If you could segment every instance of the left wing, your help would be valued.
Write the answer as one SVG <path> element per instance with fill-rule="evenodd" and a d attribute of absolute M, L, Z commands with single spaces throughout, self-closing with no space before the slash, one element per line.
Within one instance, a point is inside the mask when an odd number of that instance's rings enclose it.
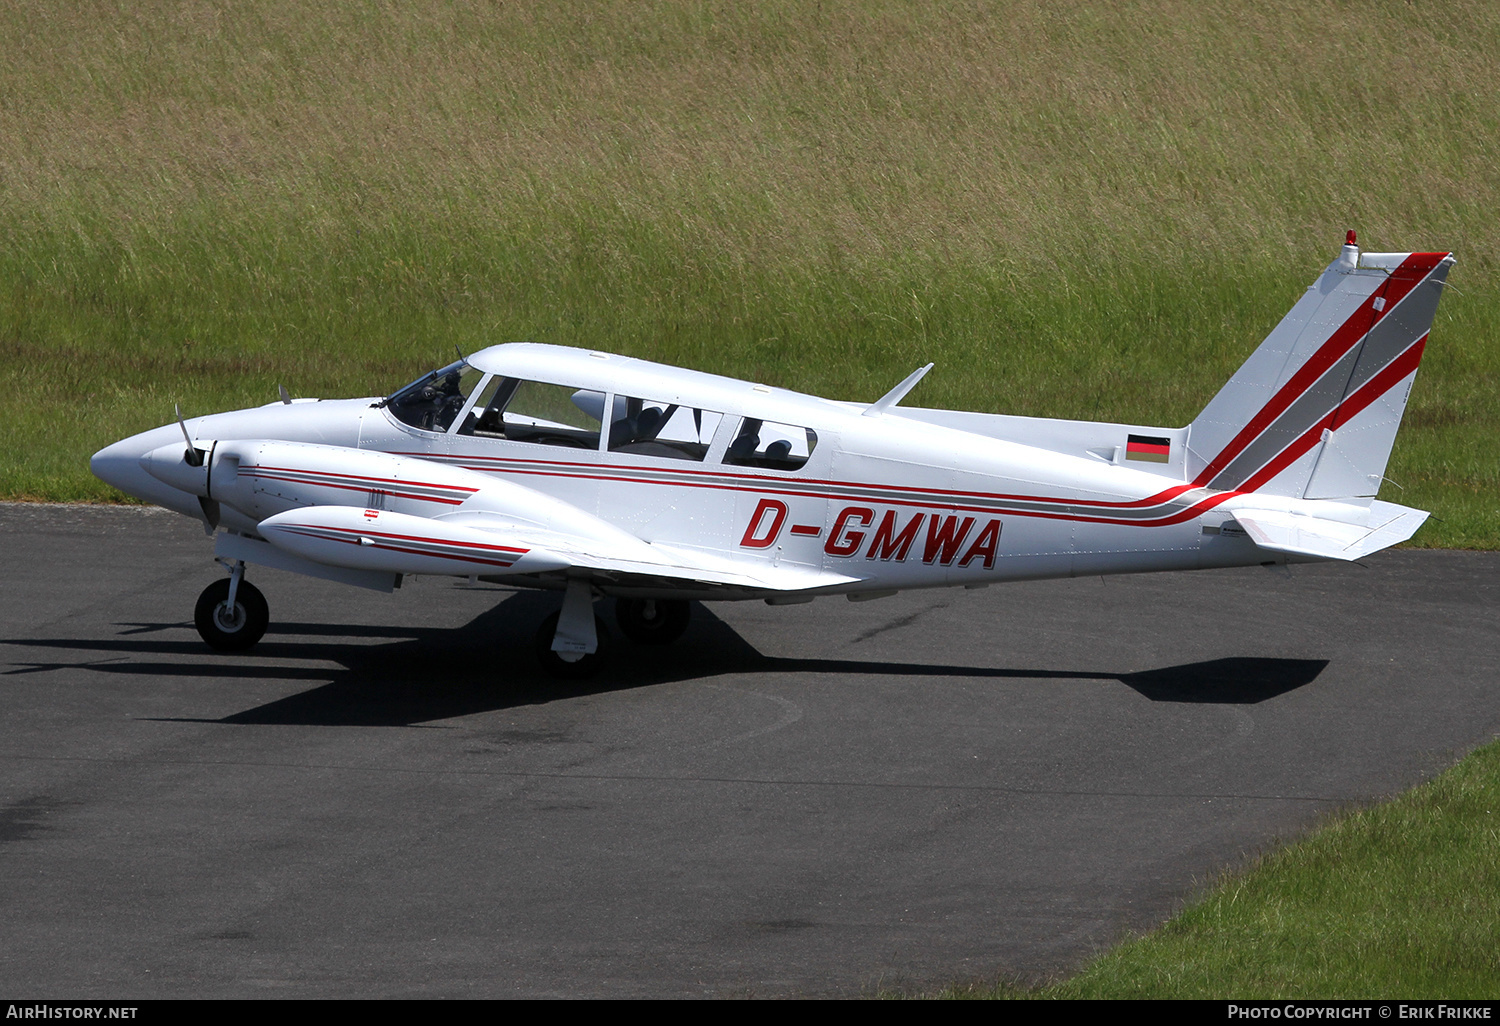
<path fill-rule="evenodd" d="M 336 446 L 263 440 L 214 442 L 208 467 L 183 469 L 180 447 L 165 447 L 147 457 L 153 473 L 244 514 L 264 543 L 245 534 L 220 536 L 218 555 L 384 589 L 400 574 L 536 577 L 542 575 L 633 588 L 703 586 L 773 594 L 856 584 L 860 579 L 812 567 L 742 559 L 661 543 L 650 543 L 563 500 L 510 481 L 417 458 Z"/>
<path fill-rule="evenodd" d="M 399 574 L 510 576 L 583 569 L 605 575 L 617 583 L 634 578 L 679 581 L 767 591 L 788 591 L 855 583 L 860 579 L 802 567 L 766 566 L 745 567 L 628 537 L 605 546 L 597 539 L 515 523 L 500 514 L 478 511 L 428 518 L 403 513 L 341 506 L 316 506 L 286 511 L 260 522 L 258 532 L 279 549 L 324 565 Z"/>

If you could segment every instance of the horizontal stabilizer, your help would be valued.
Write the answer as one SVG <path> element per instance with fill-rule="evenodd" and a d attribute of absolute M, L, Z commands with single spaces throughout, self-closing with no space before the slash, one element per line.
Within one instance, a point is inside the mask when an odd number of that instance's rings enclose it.
<path fill-rule="evenodd" d="M 1326 559 L 1355 560 L 1409 539 L 1428 517 L 1428 512 L 1376 500 L 1371 505 L 1367 522 L 1361 525 L 1283 511 L 1253 510 L 1235 510 L 1234 518 L 1261 549 Z"/>

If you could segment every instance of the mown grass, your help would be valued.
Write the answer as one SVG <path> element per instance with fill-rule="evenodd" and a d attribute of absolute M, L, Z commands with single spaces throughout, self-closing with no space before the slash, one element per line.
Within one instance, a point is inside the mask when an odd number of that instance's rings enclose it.
<path fill-rule="evenodd" d="M 953 988 L 945 997 L 1084 998 L 1316 999 L 1331 998 L 1495 999 L 1500 993 L 1500 743 L 1491 743 L 1430 782 L 1387 803 L 1338 816 L 1312 836 L 1269 852 L 1246 871 L 1235 873 L 1156 932 L 1120 945 L 1066 981 L 1034 988 L 1011 984 Z"/>
<path fill-rule="evenodd" d="M 704 3 L 33 3 L 0 8 L 0 386 L 0 496 L 111 499 L 87 473 L 87 454 L 115 437 L 168 420 L 173 401 L 196 413 L 271 400 L 278 380 L 300 395 L 382 393 L 453 351 L 522 338 L 609 349 L 846 398 L 874 398 L 921 361 L 939 362 L 912 402 L 1015 413 L 1180 424 L 1189 420 L 1330 259 L 1350 225 L 1370 248 L 1449 248 L 1460 256 L 1389 472 L 1392 498 L 1436 511 L 1417 543 L 1495 547 L 1500 450 L 1497 246 L 1500 12 L 1485 3 L 1322 5 L 1065 4 Z"/>

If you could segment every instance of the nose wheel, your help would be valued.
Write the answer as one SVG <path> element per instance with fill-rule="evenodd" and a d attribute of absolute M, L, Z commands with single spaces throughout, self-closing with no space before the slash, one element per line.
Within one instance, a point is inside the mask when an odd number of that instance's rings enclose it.
<path fill-rule="evenodd" d="M 264 635 L 269 623 L 268 605 L 262 593 L 251 584 L 241 579 L 242 570 L 237 569 L 234 578 L 217 580 L 203 591 L 196 604 L 194 620 L 200 636 L 211 647 L 220 651 L 244 651 L 255 645 Z"/>

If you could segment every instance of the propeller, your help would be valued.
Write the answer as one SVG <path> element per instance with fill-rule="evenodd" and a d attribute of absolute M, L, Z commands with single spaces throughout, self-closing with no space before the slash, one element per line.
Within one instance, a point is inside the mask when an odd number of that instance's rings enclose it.
<path fill-rule="evenodd" d="M 180 428 L 187 445 L 183 457 L 188 466 L 196 468 L 203 465 L 206 453 L 197 447 L 186 426 L 179 404 L 174 404 L 174 411 Z M 206 534 L 212 536 L 220 523 L 221 509 L 219 502 L 204 496 L 198 496 L 198 502 L 202 514 Z"/>
<path fill-rule="evenodd" d="M 204 453 L 196 447 L 194 440 L 189 433 L 180 410 L 180 404 L 174 404 L 174 411 L 180 428 L 187 446 L 184 455 L 185 462 L 192 467 L 199 467 L 203 465 Z"/>
<path fill-rule="evenodd" d="M 202 512 L 206 534 L 212 536 L 220 523 L 221 511 L 220 503 L 216 500 L 198 496 L 198 503 Z"/>

